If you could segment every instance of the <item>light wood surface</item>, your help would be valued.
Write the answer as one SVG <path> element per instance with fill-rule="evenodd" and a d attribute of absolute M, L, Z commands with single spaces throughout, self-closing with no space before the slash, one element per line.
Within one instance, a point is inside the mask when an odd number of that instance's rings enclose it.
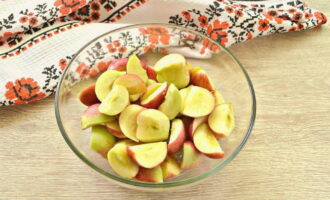
<path fill-rule="evenodd" d="M 76 157 L 66 144 L 59 131 L 55 120 L 53 104 L 53 97 L 29 105 L 0 108 L 0 200 L 19 199 L 43 200 L 54 199 L 68 200 L 97 199 L 144 199 L 182 199 L 186 200 L 199 199 L 207 200 L 223 199 L 230 200 L 239 199 L 250 200 L 273 199 L 325 199 L 330 199 L 330 28 L 329 23 L 321 28 L 295 33 L 277 35 L 256 39 L 230 48 L 243 63 L 251 77 L 254 84 L 257 97 L 257 118 L 252 135 L 244 149 L 225 169 L 197 185 L 178 192 L 158 194 L 135 191 L 126 189 L 109 182 L 91 169 Z M 326 0 L 308 0 L 310 5 L 325 12 L 330 17 L 330 3 Z"/>

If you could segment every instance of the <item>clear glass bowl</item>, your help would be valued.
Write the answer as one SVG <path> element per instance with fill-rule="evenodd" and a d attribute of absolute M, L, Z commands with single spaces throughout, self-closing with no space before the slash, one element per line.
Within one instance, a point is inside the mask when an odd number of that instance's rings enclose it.
<path fill-rule="evenodd" d="M 125 27 L 114 30 L 99 36 L 79 50 L 66 69 L 59 84 L 55 100 L 55 109 L 58 126 L 66 142 L 76 155 L 89 166 L 108 179 L 125 187 L 150 191 L 159 191 L 183 187 L 196 183 L 217 172 L 229 163 L 241 150 L 248 139 L 255 121 L 256 107 L 256 101 L 252 83 L 245 69 L 229 50 L 219 45 L 213 40 L 199 33 L 178 26 L 163 24 L 140 24 Z M 108 62 L 119 57 L 127 57 L 133 53 L 137 54 L 151 65 L 159 58 L 167 53 L 182 53 L 190 64 L 204 68 L 212 79 L 217 89 L 221 91 L 226 101 L 233 104 L 236 126 L 229 138 L 219 140 L 226 155 L 223 159 L 210 159 L 204 156 L 199 165 L 195 168 L 183 171 L 179 176 L 167 180 L 163 183 L 149 183 L 120 177 L 112 170 L 107 161 L 89 148 L 89 142 L 90 130 L 81 130 L 80 123 L 80 118 L 86 106 L 82 105 L 78 98 L 81 89 L 96 81 L 97 74 L 106 68 Z"/>

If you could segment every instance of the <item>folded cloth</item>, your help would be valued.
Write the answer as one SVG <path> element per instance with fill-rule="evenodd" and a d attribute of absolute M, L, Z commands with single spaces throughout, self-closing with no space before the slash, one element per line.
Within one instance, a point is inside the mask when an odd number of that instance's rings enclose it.
<path fill-rule="evenodd" d="M 63 71 L 76 52 L 88 42 L 97 36 L 123 25 L 141 23 L 170 23 L 189 28 L 209 36 L 223 46 L 227 46 L 257 37 L 277 33 L 307 29 L 326 23 L 326 17 L 322 13 L 310 8 L 300 0 L 262 1 L 241 1 L 219 0 L 215 1 L 207 0 L 202 1 L 198 0 L 157 0 L 152 1 L 140 0 L 36 0 L 32 1 L 20 0 L 0 1 L 0 105 L 24 104 L 38 100 L 53 94 Z M 93 66 L 84 66 L 88 69 Z"/>

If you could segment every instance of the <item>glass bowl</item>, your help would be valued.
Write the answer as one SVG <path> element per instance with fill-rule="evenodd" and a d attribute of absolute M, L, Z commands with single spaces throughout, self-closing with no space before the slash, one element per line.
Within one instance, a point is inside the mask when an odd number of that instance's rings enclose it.
<path fill-rule="evenodd" d="M 55 110 L 58 126 L 66 142 L 73 151 L 82 161 L 109 180 L 126 187 L 148 191 L 160 191 L 180 188 L 196 183 L 217 172 L 225 166 L 239 153 L 248 139 L 255 121 L 256 107 L 256 101 L 252 83 L 245 69 L 229 50 L 219 45 L 216 41 L 197 32 L 177 26 L 165 24 L 139 24 L 116 29 L 97 37 L 78 51 L 65 70 L 58 86 L 55 101 Z M 179 176 L 166 180 L 162 183 L 149 183 L 120 177 L 112 170 L 107 161 L 89 148 L 90 129 L 81 131 L 80 118 L 86 106 L 79 102 L 78 95 L 82 89 L 95 82 L 98 74 L 107 68 L 111 60 L 131 55 L 134 53 L 152 65 L 162 56 L 169 53 L 179 53 L 184 55 L 190 64 L 204 68 L 213 81 L 215 86 L 223 95 L 226 101 L 233 104 L 236 126 L 231 135 L 227 138 L 219 140 L 226 156 L 222 159 L 211 159 L 204 156 L 198 166 L 192 169 L 183 171 Z"/>

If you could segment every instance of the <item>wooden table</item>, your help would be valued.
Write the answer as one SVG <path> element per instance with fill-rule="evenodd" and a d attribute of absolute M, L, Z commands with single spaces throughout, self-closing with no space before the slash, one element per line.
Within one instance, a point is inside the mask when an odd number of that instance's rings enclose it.
<path fill-rule="evenodd" d="M 185 199 L 189 200 L 196 199 L 224 199 L 228 200 L 235 199 L 253 200 L 268 199 L 330 199 L 330 27 L 329 23 L 321 28 L 307 31 L 277 35 L 261 38 L 231 47 L 231 49 L 243 63 L 250 75 L 255 87 L 257 98 L 257 120 L 251 137 L 243 151 L 225 169 L 200 184 L 176 193 L 153 194 L 125 189 L 109 182 L 101 177 L 76 157 L 66 144 L 59 131 L 55 119 L 52 97 L 29 105 L 0 108 L 0 200 L 17 199 L 60 199 L 65 200 L 100 199 Z M 330 16 L 330 3 L 326 0 L 308 0 L 309 4 Z"/>

